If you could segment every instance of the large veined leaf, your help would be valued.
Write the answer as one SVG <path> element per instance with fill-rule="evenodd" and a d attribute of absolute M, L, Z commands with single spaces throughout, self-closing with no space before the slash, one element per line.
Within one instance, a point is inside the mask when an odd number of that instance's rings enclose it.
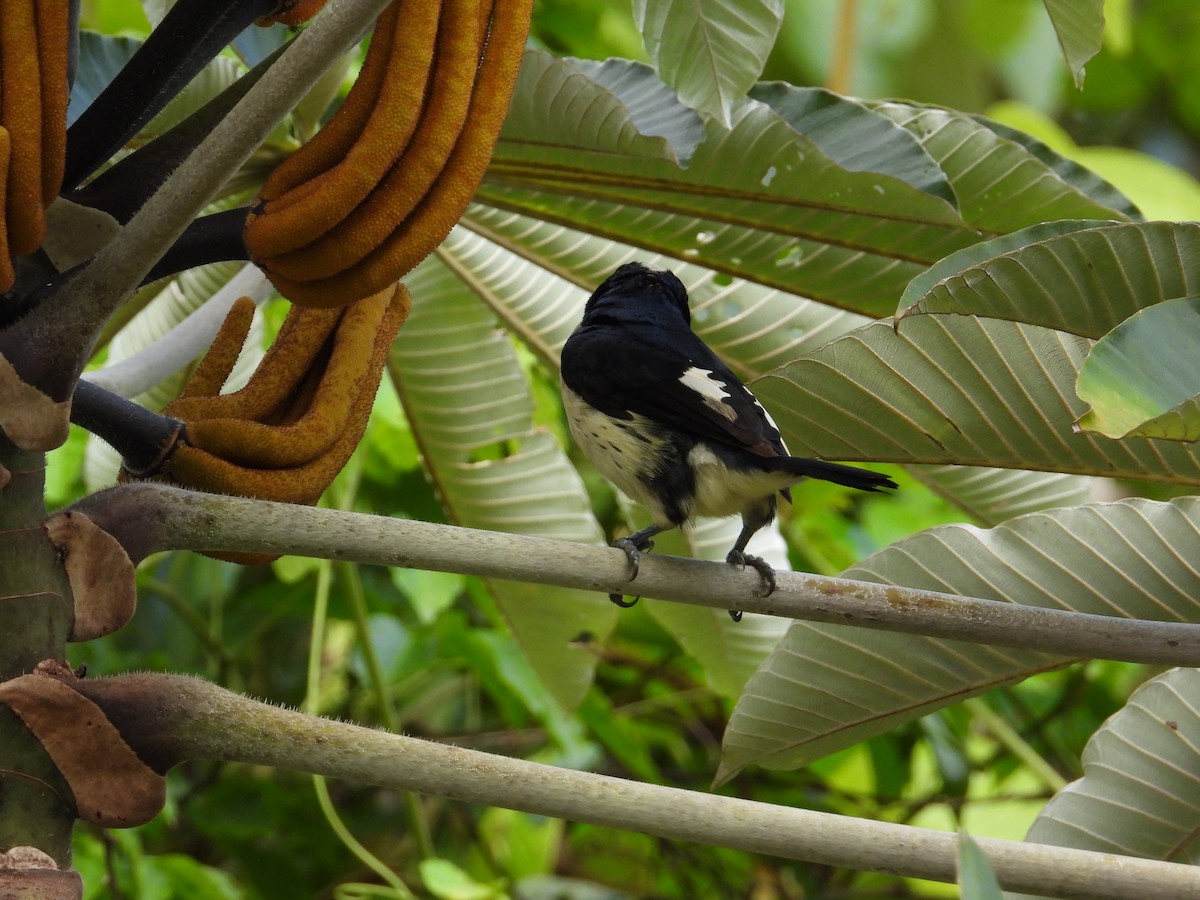
<path fill-rule="evenodd" d="M 1026 838 L 1032 842 L 1192 864 L 1200 862 L 1200 808 L 1195 801 L 1200 792 L 1200 673 L 1193 669 L 1172 669 L 1139 687 L 1121 710 L 1114 714 L 1089 740 L 1082 757 L 1084 775 L 1054 796 L 1036 819 Z"/>
<path fill-rule="evenodd" d="M 1078 505 L 1090 499 L 1090 479 L 1083 476 L 1015 469 L 1002 469 L 968 466 L 911 466 L 908 471 L 918 480 L 968 513 L 980 524 L 995 525 L 1019 515 L 1050 508 Z"/>
<path fill-rule="evenodd" d="M 1084 80 L 1083 66 L 1100 50 L 1104 27 L 1104 0 L 1043 0 L 1059 42 L 1077 88 L 1082 89 Z"/>
<path fill-rule="evenodd" d="M 1200 439 L 1200 383 L 1195 362 L 1200 356 L 1200 297 L 1186 297 L 1167 301 L 1138 312 L 1107 334 L 1095 346 L 1081 368 L 1077 388 L 1080 398 L 1093 408 L 1077 422 L 1080 428 L 1113 437 L 1140 436 L 1193 442 Z"/>
<path fill-rule="evenodd" d="M 512 346 L 494 316 L 453 269 L 434 257 L 422 264 L 407 280 L 414 299 L 413 310 L 394 345 L 387 365 L 429 473 L 452 521 L 471 527 L 598 543 L 603 540 L 580 478 L 551 434 L 534 426 L 529 385 Z M 566 710 L 575 708 L 590 684 L 596 656 L 575 640 L 586 633 L 601 641 L 614 626 L 616 610 L 602 594 L 493 580 L 488 587 L 533 668 Z"/>
<path fill-rule="evenodd" d="M 1091 168 L 1086 167 L 1075 159 L 1060 154 L 1069 151 L 1077 155 L 1082 152 L 1087 155 L 1089 164 L 1095 160 L 1097 152 L 1105 149 L 1114 150 L 1118 148 L 1078 148 L 1063 131 L 1066 142 L 1061 148 L 1058 143 L 1051 145 L 1018 128 L 989 117 L 973 115 L 971 117 L 1001 137 L 1018 144 L 1044 163 L 1062 179 L 1093 200 L 1119 214 L 1118 218 L 1139 220 L 1144 217 L 1137 205 L 1119 189 Z M 1002 100 L 998 107 L 1007 111 L 1014 105 L 1027 112 L 1030 108 Z M 1161 168 L 1176 172 L 1180 172 L 1164 162 Z M 1045 119 L 1040 114 L 1036 124 L 1041 124 Z"/>
<path fill-rule="evenodd" d="M 477 198 L 486 204 L 544 219 L 828 303 L 869 313 L 887 314 L 905 284 L 928 264 L 980 238 L 946 202 L 885 174 L 845 171 L 763 104 L 748 100 L 735 109 L 732 131 L 709 124 L 707 136 L 684 169 L 676 163 L 665 140 L 641 135 L 620 100 L 567 62 L 529 50 L 501 141 Z"/>
<path fill-rule="evenodd" d="M 898 335 L 887 322 L 865 326 L 758 380 L 755 393 L 776 419 L 793 453 L 834 459 L 978 465 L 1200 484 L 1200 457 L 1193 447 L 1169 441 L 1134 438 L 1118 440 L 1073 431 L 1073 424 L 1087 409 L 1074 393 L 1075 378 L 1091 343 L 1075 335 L 1006 321 L 960 316 L 921 316 L 906 320 Z"/>
<path fill-rule="evenodd" d="M 912 280 L 902 293 L 896 314 L 897 318 L 924 312 L 967 312 L 963 310 L 928 309 L 922 304 L 934 290 L 971 269 L 1007 253 L 1024 250 L 1033 245 L 1056 237 L 1102 226 L 1111 223 L 1094 220 L 1063 219 L 1039 224 L 971 245 L 940 260 Z M 995 316 L 999 318 L 1014 318 L 1010 316 Z"/>
<path fill-rule="evenodd" d="M 595 82 L 617 97 L 626 108 L 635 126 L 643 135 L 666 138 L 675 157 L 681 164 L 686 164 L 697 146 L 705 138 L 705 126 L 702 118 L 693 108 L 684 104 L 650 67 L 632 60 L 610 59 L 603 62 L 571 58 L 571 63 Z"/>
<path fill-rule="evenodd" d="M 1023 143 L 1004 137 L 987 122 L 953 110 L 887 101 L 866 104 L 913 133 L 949 178 L 956 194 L 958 207 L 965 220 L 978 229 L 999 234 L 1056 219 L 1099 219 L 1126 218 L 1125 214 L 1097 199 L 1091 180 L 1078 185 L 1068 179 L 1072 170 L 1054 166 L 1046 157 L 1048 147 L 1035 154 Z M 1005 197 L 1019 197 L 1021 202 L 1001 202 Z"/>
<path fill-rule="evenodd" d="M 923 296 L 914 298 L 906 313 L 961 313 L 1026 322 L 1090 337 L 1100 337 L 1139 310 L 1166 300 L 1200 293 L 1200 224 L 1181 222 L 1152 222 L 1105 225 L 1048 237 L 988 255 L 986 248 L 978 248 L 982 258 L 973 259 L 971 250 L 957 259 L 971 264 L 928 285 Z M 907 331 L 907 319 L 900 327 Z"/>
<path fill-rule="evenodd" d="M 1200 518 L 1200 498 L 1184 498 L 1166 503 L 1138 499 L 1033 513 L 988 530 L 962 525 L 941 526 L 893 544 L 843 573 L 848 578 L 1096 614 L 1189 622 L 1200 621 Z M 724 757 L 716 779 L 720 783 L 751 763 L 773 768 L 794 768 L 941 707 L 1070 661 L 1048 654 L 849 627 L 797 622 L 747 685 L 725 732 Z"/>
<path fill-rule="evenodd" d="M 756 81 L 773 46 L 783 18 L 783 0 L 633 0 L 634 21 L 642 35 L 647 52 L 664 81 L 672 87 L 684 103 L 728 124 L 732 106 Z"/>
<path fill-rule="evenodd" d="M 936 261 L 983 238 L 1058 217 L 1112 219 L 1126 215 L 1095 199 L 1094 184 L 1078 185 L 1020 142 L 1009 140 L 979 121 L 945 110 L 892 103 L 858 104 L 838 99 L 824 110 L 803 110 L 788 93 L 761 86 L 778 110 L 749 98 L 733 108 L 730 130 L 708 123 L 707 134 L 683 167 L 672 147 L 682 143 L 681 132 L 668 139 L 642 133 L 629 108 L 663 91 L 649 70 L 628 71 L 608 89 L 569 62 L 529 50 L 497 153 L 477 197 L 482 203 L 621 242 L 812 299 L 871 315 L 887 315 L 906 284 Z M 850 171 L 842 165 L 863 163 L 850 149 L 875 143 L 898 127 L 917 141 L 888 139 L 896 155 L 878 163 L 879 171 Z M 911 182 L 933 162 L 942 174 L 916 188 Z M 1022 196 L 1021 204 L 997 204 L 998 196 Z M 959 210 L 937 193 L 956 198 Z"/>
<path fill-rule="evenodd" d="M 753 88 L 749 96 L 768 105 L 797 131 L 812 140 L 824 153 L 841 166 L 852 171 L 873 171 L 891 175 L 922 191 L 941 197 L 954 205 L 956 197 L 947 177 L 910 132 L 862 102 L 823 89 L 797 87 L 784 82 L 763 82 Z"/>

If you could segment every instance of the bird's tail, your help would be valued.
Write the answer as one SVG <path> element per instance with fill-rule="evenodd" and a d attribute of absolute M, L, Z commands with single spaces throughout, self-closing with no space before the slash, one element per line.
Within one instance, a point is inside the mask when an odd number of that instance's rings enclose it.
<path fill-rule="evenodd" d="M 809 458 L 789 457 L 779 457 L 769 460 L 772 468 L 796 475 L 824 480 L 865 491 L 878 491 L 898 488 L 897 484 L 889 477 L 883 474 L 861 468 Z"/>

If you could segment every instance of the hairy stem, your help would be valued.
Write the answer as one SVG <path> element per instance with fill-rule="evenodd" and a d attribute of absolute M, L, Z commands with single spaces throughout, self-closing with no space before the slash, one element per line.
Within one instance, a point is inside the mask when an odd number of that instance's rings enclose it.
<path fill-rule="evenodd" d="M 302 771 L 532 813 L 792 859 L 946 881 L 956 878 L 957 837 L 952 833 L 854 818 L 630 781 L 484 753 L 327 720 L 254 701 L 193 677 L 161 675 L 135 675 L 79 682 L 76 688 L 100 706 L 142 758 L 161 771 L 187 759 L 221 759 Z M 1152 883 L 1156 899 L 1194 897 L 1200 890 L 1200 869 L 1191 866 L 981 837 L 978 842 L 1005 888 L 1058 897 L 1119 898 L 1138 896 Z"/>

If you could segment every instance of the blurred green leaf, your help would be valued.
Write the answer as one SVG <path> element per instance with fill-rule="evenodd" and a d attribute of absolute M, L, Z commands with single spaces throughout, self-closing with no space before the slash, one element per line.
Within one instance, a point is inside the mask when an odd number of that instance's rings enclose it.
<path fill-rule="evenodd" d="M 449 860 L 443 859 L 427 859 L 418 864 L 423 882 L 432 895 L 440 900 L 500 900 L 508 896 L 503 888 L 504 880 L 499 880 L 486 884 L 477 881 Z"/>
<path fill-rule="evenodd" d="M 1195 364 L 1200 355 L 1200 296 L 1176 298 L 1140 311 L 1109 332 L 1094 346 L 1080 369 L 1076 393 L 1092 408 L 1077 421 L 1081 429 L 1115 438 L 1133 436 L 1192 442 L 1200 440 L 1200 376 Z"/>
<path fill-rule="evenodd" d="M 962 891 L 962 900 L 1001 900 L 1003 895 L 996 877 L 978 844 L 964 830 L 958 832 L 958 883 Z"/>

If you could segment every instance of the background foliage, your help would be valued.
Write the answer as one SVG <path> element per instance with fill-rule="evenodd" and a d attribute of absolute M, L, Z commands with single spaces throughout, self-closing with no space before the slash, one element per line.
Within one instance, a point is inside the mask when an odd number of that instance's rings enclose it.
<path fill-rule="evenodd" d="M 151 559 L 139 569 L 139 615 L 119 634 L 76 647 L 73 662 L 98 673 L 150 668 L 201 674 L 241 692 L 438 740 L 703 791 L 720 767 L 722 735 L 736 696 L 782 631 L 781 623 L 751 616 L 736 630 L 715 628 L 691 609 L 644 603 L 617 616 L 601 595 L 578 594 L 569 618 L 547 620 L 544 590 L 419 571 L 370 569 L 286 557 L 269 568 L 245 569 L 180 552 Z M 407 889 L 386 866 L 427 897 L 954 896 L 955 888 L 676 844 L 641 835 L 345 785 L 236 765 L 196 764 L 172 775 L 168 811 L 146 827 L 125 831 L 77 830 L 76 862 L 93 897 L 404 896 Z M 526 226 L 511 213 L 478 206 L 439 256 L 410 279 L 413 293 L 442 299 L 414 312 L 397 343 L 367 437 L 325 501 L 341 508 L 495 528 L 523 515 L 530 530 L 595 542 L 626 526 L 626 510 L 566 442 L 552 363 L 587 290 L 552 281 L 511 292 L 512 275 L 530 273 L 479 235 L 502 238 Z M 1187 0 L 1148 4 L 1108 2 L 1105 44 L 1076 92 L 1042 4 L 1033 0 L 878 0 L 859 3 L 849 68 L 831 55 L 837 3 L 789 0 L 783 28 L 763 76 L 870 98 L 897 97 L 993 116 L 1105 175 L 1150 218 L 1200 218 L 1200 190 L 1186 172 L 1195 170 L 1200 124 L 1193 70 L 1200 15 Z M 1082 773 L 1083 744 L 1152 672 L 1134 665 L 1092 662 L 1049 671 L 872 736 L 790 772 L 751 766 L 722 790 L 752 799 L 1020 840 L 1049 796 Z M 903 485 L 897 497 L 859 497 L 830 484 L 810 484 L 763 551 L 806 571 L 835 574 L 901 538 L 968 515 L 945 500 L 946 482 L 888 469 Z M 593 0 L 547 0 L 535 7 L 534 42 L 561 56 L 646 59 L 631 5 Z M 839 302 L 845 311 L 795 309 L 795 321 L 741 359 L 747 377 L 765 372 L 894 307 L 894 297 L 872 310 L 870 290 Z M 49 500 L 58 506 L 108 482 L 115 464 L 103 446 L 78 433 L 52 460 Z M 159 334 L 152 323 L 212 287 L 181 280 L 146 292 L 145 312 L 108 347 L 109 359 Z M 722 332 L 727 274 L 693 291 L 697 321 L 716 346 L 742 346 L 764 330 L 750 315 L 743 333 Z M 135 39 L 146 34 L 156 3 L 85 2 L 84 27 Z M 492 303 L 454 306 L 454 284 L 486 255 L 495 282 L 477 287 Z M 1065 476 L 1038 482 L 1038 506 L 1078 503 L 1095 487 Z M 729 540 L 714 524 L 661 551 L 700 554 Z M 1172 489 L 1133 481 L 1153 475 L 1134 466 L 1105 491 L 1166 497 Z M 496 477 L 532 470 L 545 479 L 537 496 L 513 497 Z M 1077 217 L 1107 213 L 1114 198 L 1074 193 L 1062 202 Z M 1000 233 L 1042 220 L 1016 204 L 992 209 Z M 193 88 L 205 97 L 240 61 L 230 53 Z M 460 400 L 487 384 L 487 409 L 446 408 L 449 383 Z M 696 145 L 692 123 L 666 119 L 672 149 Z M 971 523 L 992 526 L 1021 508 L 998 509 L 981 498 Z M 302 113 L 274 136 L 282 152 L 311 126 Z M 536 202 L 495 186 L 489 199 L 515 208 Z M 747 284 L 743 303 L 760 301 L 771 325 L 768 289 Z M 449 358 L 435 343 L 449 326 L 461 358 Z M 690 101 L 727 114 L 721 91 Z M 271 334 L 282 313 L 267 305 L 259 334 Z M 556 655 L 525 650 L 561 645 L 555 634 L 578 638 Z M 886 635 L 903 655 L 921 639 Z M 574 513 L 584 496 L 602 527 Z M 518 168 L 526 160 L 501 148 L 498 163 Z M 933 326 L 912 318 L 905 334 Z M 148 127 L 162 129 L 179 107 Z"/>

